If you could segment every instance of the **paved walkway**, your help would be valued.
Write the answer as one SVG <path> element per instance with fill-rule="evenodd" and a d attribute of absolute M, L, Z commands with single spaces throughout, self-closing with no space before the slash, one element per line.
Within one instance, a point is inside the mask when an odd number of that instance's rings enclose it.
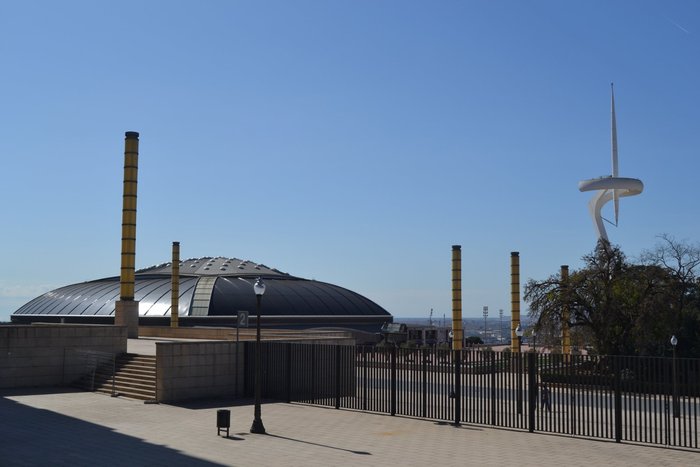
<path fill-rule="evenodd" d="M 262 405 L 262 416 L 268 435 L 253 435 L 248 432 L 253 416 L 253 406 L 231 406 L 231 401 L 215 401 L 177 406 L 150 404 L 98 394 L 49 389 L 43 390 L 0 390 L 0 466 L 196 466 L 232 465 L 237 466 L 450 466 L 454 465 L 501 466 L 680 466 L 700 465 L 700 453 L 684 451 L 469 426 L 455 427 L 429 421 L 320 408 L 295 404 L 273 403 Z M 216 411 L 220 408 L 230 409 L 232 427 L 229 438 L 217 436 Z"/>

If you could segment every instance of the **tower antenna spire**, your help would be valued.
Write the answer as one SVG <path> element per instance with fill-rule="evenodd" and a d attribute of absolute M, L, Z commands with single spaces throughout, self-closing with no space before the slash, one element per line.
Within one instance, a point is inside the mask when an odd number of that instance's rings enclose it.
<path fill-rule="evenodd" d="M 616 120 L 614 94 L 614 85 L 611 81 L 611 135 L 612 177 L 615 178 L 619 176 L 618 161 L 618 154 L 617 135 Z M 613 196 L 615 220 L 615 226 L 618 226 L 619 210 L 619 193 L 617 189 L 612 189 Z"/>

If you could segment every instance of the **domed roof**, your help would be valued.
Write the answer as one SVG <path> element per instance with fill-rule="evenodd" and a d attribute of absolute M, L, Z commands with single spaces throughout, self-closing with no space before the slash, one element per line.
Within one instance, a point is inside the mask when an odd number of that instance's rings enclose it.
<path fill-rule="evenodd" d="M 276 317 L 290 322 L 302 320 L 306 317 L 327 317 L 330 325 L 334 322 L 334 317 L 372 317 L 371 321 L 391 320 L 391 315 L 376 303 L 354 292 L 332 284 L 296 277 L 272 268 L 246 260 L 221 257 L 188 258 L 180 263 L 179 286 L 179 313 L 180 318 L 197 317 L 204 319 L 215 317 L 235 317 L 238 311 L 249 311 L 252 316 L 256 311 L 256 299 L 252 286 L 255 279 L 260 276 L 267 285 L 262 302 L 261 317 Z M 115 302 L 119 300 L 120 288 L 119 277 L 110 277 L 58 288 L 39 296 L 17 310 L 13 315 L 13 321 L 36 316 L 69 318 L 107 317 L 114 316 Z M 139 302 L 139 313 L 142 318 L 161 318 L 170 316 L 171 302 L 171 263 L 165 263 L 136 271 L 135 277 L 135 300 Z"/>

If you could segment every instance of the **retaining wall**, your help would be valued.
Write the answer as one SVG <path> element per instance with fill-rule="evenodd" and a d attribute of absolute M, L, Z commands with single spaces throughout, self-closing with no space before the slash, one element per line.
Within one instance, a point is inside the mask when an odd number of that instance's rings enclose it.
<path fill-rule="evenodd" d="M 54 386 L 66 384 L 72 378 L 79 374 L 83 365 L 81 352 L 95 352 L 113 354 L 126 352 L 127 344 L 127 336 L 126 327 L 113 326 L 59 324 L 37 324 L 33 325 L 20 325 L 0 326 L 0 388 Z"/>
<path fill-rule="evenodd" d="M 206 342 L 156 342 L 157 378 L 157 401 L 162 402 L 170 402 L 190 399 L 227 396 L 236 397 L 242 393 L 244 372 L 243 343 L 238 344 L 230 341 Z"/>
<path fill-rule="evenodd" d="M 157 390 L 157 399 L 160 403 L 212 397 L 243 397 L 245 376 L 244 342 L 218 341 L 207 341 L 203 342 L 156 342 Z M 307 344 L 337 344 L 354 345 L 354 339 L 302 339 L 298 341 L 287 340 Z M 281 375 L 273 375 L 275 379 Z"/>

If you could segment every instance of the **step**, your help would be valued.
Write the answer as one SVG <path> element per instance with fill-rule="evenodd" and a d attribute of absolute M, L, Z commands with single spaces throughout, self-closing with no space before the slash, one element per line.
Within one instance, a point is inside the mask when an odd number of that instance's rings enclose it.
<path fill-rule="evenodd" d="M 121 379 L 117 377 L 115 382 L 115 386 L 121 388 L 126 388 L 141 389 L 151 391 L 155 391 L 155 382 L 150 383 L 136 380 L 127 380 Z M 107 383 L 110 384 L 111 386 L 111 381 Z M 106 382 L 102 384 L 107 384 Z"/>
<path fill-rule="evenodd" d="M 111 384 L 106 384 L 102 386 L 95 387 L 94 392 L 112 395 L 113 391 L 118 396 L 142 400 L 155 400 L 156 396 L 155 390 L 151 389 L 139 389 L 116 386 L 112 388 Z"/>
<path fill-rule="evenodd" d="M 117 376 L 121 376 L 126 378 L 135 379 L 140 379 L 148 381 L 155 381 L 156 377 L 155 371 L 146 372 L 136 371 L 124 371 L 118 368 L 116 371 Z M 112 374 L 112 371 L 103 371 L 94 373 L 96 377 L 107 378 L 111 378 Z"/>
<path fill-rule="evenodd" d="M 131 363 L 138 364 L 155 365 L 156 360 L 154 358 L 132 357 L 118 357 L 117 360 L 118 363 Z"/>
<path fill-rule="evenodd" d="M 132 360 L 126 360 L 122 361 L 117 359 L 116 366 L 123 367 L 146 368 L 155 368 L 156 364 L 155 362 L 136 361 Z"/>
<path fill-rule="evenodd" d="M 146 356 L 134 354 L 124 354 L 117 357 L 114 366 L 108 363 L 97 368 L 94 375 L 86 375 L 73 385 L 88 390 L 92 387 L 94 392 L 112 395 L 114 391 L 118 396 L 139 400 L 154 401 L 156 396 L 156 358 L 152 356 Z M 115 371 L 114 381 L 112 381 L 112 371 Z"/>
<path fill-rule="evenodd" d="M 147 401 L 151 401 L 155 400 L 155 392 L 123 390 L 124 389 L 116 389 L 115 387 L 116 396 L 139 400 Z M 102 394 L 112 395 L 112 391 L 111 387 L 106 387 L 104 388 L 96 388 L 95 391 Z"/>
<path fill-rule="evenodd" d="M 129 369 L 117 368 L 116 373 L 122 375 L 129 376 L 133 378 L 156 379 L 156 370 Z M 108 375 L 111 376 L 112 372 L 111 371 L 107 372 L 99 372 L 98 374 Z"/>

